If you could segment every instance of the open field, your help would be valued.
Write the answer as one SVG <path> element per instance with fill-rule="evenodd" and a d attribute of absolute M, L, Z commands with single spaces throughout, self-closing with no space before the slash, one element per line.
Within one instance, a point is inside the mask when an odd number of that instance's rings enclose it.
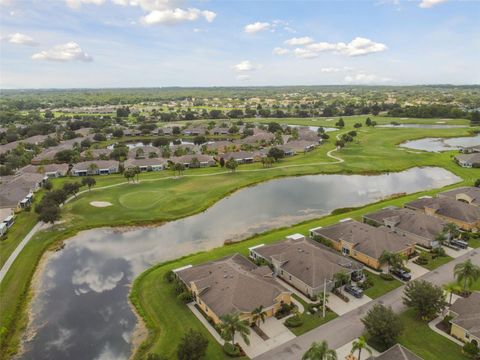
<path fill-rule="evenodd" d="M 339 164 L 326 156 L 327 152 L 333 148 L 333 138 L 313 152 L 283 160 L 269 169 L 263 169 L 261 164 L 241 165 L 235 174 L 230 174 L 220 167 L 185 171 L 185 176 L 179 179 L 172 178 L 173 173 L 169 171 L 140 174 L 140 184 L 126 184 L 123 175 L 96 177 L 97 185 L 92 191 L 84 193 L 76 200 L 66 205 L 62 211 L 66 223 L 54 227 L 51 231 L 38 233 L 25 248 L 1 284 L 0 293 L 2 308 L 0 319 L 1 353 L 8 355 L 15 352 L 20 334 L 26 318 L 25 311 L 31 278 L 44 251 L 53 244 L 69 237 L 81 230 L 93 227 L 155 223 L 181 218 L 204 210 L 236 189 L 278 177 L 323 173 L 368 174 L 403 170 L 415 166 L 441 166 L 453 172 L 464 179 L 463 185 L 472 184 L 475 179 L 480 177 L 480 169 L 463 169 L 453 163 L 450 152 L 438 154 L 430 153 L 415 153 L 398 149 L 395 145 L 406 140 L 430 136 L 460 136 L 469 134 L 470 129 L 398 129 L 362 128 L 357 138 L 337 154 L 347 162 Z M 181 329 L 171 334 L 163 326 L 173 321 L 176 327 L 182 326 L 183 322 L 176 322 L 174 314 L 157 314 L 155 307 L 160 305 L 159 310 L 168 307 L 160 299 L 157 288 L 163 285 L 158 280 L 162 267 L 157 267 L 142 275 L 137 282 L 132 296 L 144 316 L 152 332 L 147 348 L 159 351 L 170 346 Z M 218 257 L 234 251 L 245 252 L 246 247 L 256 243 L 279 240 L 291 232 L 304 232 L 314 225 L 319 225 L 318 221 L 302 225 L 242 243 L 221 248 L 211 252 L 190 257 L 187 261 L 199 262 Z M 389 204 L 400 204 L 419 195 L 419 194 L 370 206 L 368 211 L 373 211 Z M 90 205 L 90 201 L 108 201 L 114 205 L 106 208 L 95 208 Z M 334 222 L 347 216 L 343 214 L 336 217 L 330 217 L 320 222 Z M 350 217 L 360 216 L 363 212 L 359 210 L 349 213 Z M 55 180 L 55 187 L 72 179 Z M 181 260 L 173 263 L 176 267 L 182 264 Z M 431 194 L 437 191 L 430 191 L 421 194 Z M 103 189 L 99 188 L 112 185 L 116 186 Z M 20 241 L 22 237 L 20 233 L 16 238 Z M 351 129 L 347 123 L 346 131 Z"/>

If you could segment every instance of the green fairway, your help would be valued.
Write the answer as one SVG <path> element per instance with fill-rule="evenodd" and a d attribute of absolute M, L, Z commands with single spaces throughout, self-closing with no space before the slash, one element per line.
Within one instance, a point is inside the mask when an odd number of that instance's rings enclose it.
<path fill-rule="evenodd" d="M 469 359 L 462 352 L 462 348 L 458 345 L 430 329 L 427 323 L 416 319 L 414 314 L 410 309 L 400 315 L 404 326 L 403 332 L 398 342 L 425 360 L 464 360 Z"/>

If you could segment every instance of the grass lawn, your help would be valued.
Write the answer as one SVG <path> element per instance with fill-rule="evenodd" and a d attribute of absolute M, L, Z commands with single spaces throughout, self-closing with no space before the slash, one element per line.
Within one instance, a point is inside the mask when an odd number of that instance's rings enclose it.
<path fill-rule="evenodd" d="M 33 211 L 27 212 L 23 211 L 15 215 L 15 221 L 14 225 L 10 228 L 4 237 L 0 238 L 0 267 L 2 267 L 7 260 L 10 255 L 15 249 L 17 246 L 33 227 L 37 222 L 37 214 Z"/>
<path fill-rule="evenodd" d="M 431 271 L 453 260 L 453 258 L 447 255 L 439 257 L 434 258 L 433 260 L 431 254 L 427 252 L 419 250 L 419 252 L 427 253 L 429 258 L 428 264 L 424 265 L 419 265 Z"/>
<path fill-rule="evenodd" d="M 299 297 L 293 293 L 293 297 L 303 305 L 306 311 L 302 314 L 300 316 L 303 322 L 301 326 L 293 328 L 289 328 L 291 332 L 298 336 L 299 336 L 337 317 L 339 316 L 332 311 L 327 311 L 325 318 L 322 317 L 322 313 L 321 309 L 315 314 L 311 315 L 307 314 L 307 306 L 308 304 Z"/>
<path fill-rule="evenodd" d="M 428 324 L 415 318 L 414 314 L 410 309 L 400 315 L 402 321 L 404 325 L 404 330 L 398 341 L 401 344 L 425 360 L 458 360 L 469 359 L 462 353 L 462 349 L 460 346 L 430 329 Z"/>
<path fill-rule="evenodd" d="M 382 279 L 379 275 L 372 273 L 365 269 L 365 273 L 373 282 L 373 286 L 370 288 L 364 291 L 365 295 L 373 299 L 377 298 L 383 295 L 388 292 L 393 290 L 401 286 L 403 284 L 399 280 L 395 279 L 389 281 Z"/>
<path fill-rule="evenodd" d="M 233 191 L 260 182 L 280 177 L 322 173 L 371 174 L 404 170 L 416 166 L 442 166 L 465 180 L 455 186 L 472 184 L 474 180 L 480 177 L 480 169 L 467 169 L 459 167 L 450 159 L 454 152 L 436 153 L 421 153 L 399 150 L 396 145 L 406 140 L 427 137 L 439 137 L 464 136 L 470 134 L 471 128 L 449 129 L 388 129 L 363 127 L 354 141 L 336 154 L 345 159 L 345 163 L 336 163 L 325 154 L 333 148 L 334 133 L 327 143 L 312 152 L 285 159 L 266 170 L 259 164 L 241 165 L 235 174 L 229 174 L 219 167 L 185 171 L 185 176 L 179 179 L 171 179 L 172 172 L 168 171 L 140 174 L 140 184 L 124 184 L 124 176 L 116 175 L 96 177 L 97 185 L 93 190 L 80 195 L 79 199 L 67 204 L 61 211 L 65 223 L 49 231 L 38 233 L 25 248 L 0 286 L 0 299 L 2 306 L 0 318 L 0 353 L 13 352 L 17 344 L 24 319 L 31 277 L 42 254 L 51 244 L 69 237 L 81 230 L 94 227 L 156 223 L 181 218 L 204 210 Z M 188 324 L 176 320 L 175 314 L 170 314 L 155 289 L 160 288 L 159 275 L 166 267 L 162 265 L 154 268 L 138 279 L 133 292 L 137 307 L 145 317 L 152 332 L 146 347 L 155 351 L 170 352 Z M 308 229 L 320 225 L 328 225 L 346 217 L 358 217 L 367 211 L 372 212 L 388 205 L 400 205 L 421 195 L 431 195 L 439 190 L 432 190 L 377 204 L 347 213 L 301 224 L 290 229 L 271 232 L 242 243 L 223 247 L 210 252 L 192 256 L 172 262 L 172 268 L 189 262 L 197 263 L 216 258 L 238 251 L 246 254 L 248 246 L 276 241 L 293 232 L 308 233 Z M 94 208 L 88 204 L 92 201 L 109 201 L 115 206 L 104 208 Z M 66 178 L 52 181 L 56 187 L 67 181 L 73 181 L 78 179 Z M 372 290 L 372 297 L 377 297 L 388 290 L 384 285 L 382 290 Z M 354 120 L 349 120 L 343 132 L 353 129 Z M 174 324 L 174 331 L 170 330 L 166 324 Z M 118 186 L 101 189 L 101 186 Z"/>
<path fill-rule="evenodd" d="M 480 246 L 480 239 L 470 239 L 469 242 L 469 246 L 473 248 L 479 248 Z"/>

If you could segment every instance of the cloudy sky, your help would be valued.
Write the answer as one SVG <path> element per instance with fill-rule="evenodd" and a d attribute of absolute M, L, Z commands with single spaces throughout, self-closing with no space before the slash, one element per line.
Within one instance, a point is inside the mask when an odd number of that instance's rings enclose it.
<path fill-rule="evenodd" d="M 465 84 L 480 83 L 480 2 L 445 0 L 302 1 L 296 0 L 200 0 L 0 0 L 1 71 L 0 88 L 148 87 L 173 86 L 215 86 L 349 84 L 427 84 L 444 83 Z"/>

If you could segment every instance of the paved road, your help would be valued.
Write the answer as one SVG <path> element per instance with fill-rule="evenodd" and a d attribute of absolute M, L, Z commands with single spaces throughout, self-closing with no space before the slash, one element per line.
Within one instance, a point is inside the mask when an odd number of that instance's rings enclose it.
<path fill-rule="evenodd" d="M 314 341 L 326 340 L 331 348 L 338 348 L 360 336 L 364 331 L 364 327 L 360 320 L 374 304 L 379 303 L 389 306 L 397 313 L 403 311 L 405 307 L 402 302 L 402 297 L 404 286 L 402 286 L 354 310 L 302 335 L 255 358 L 255 360 L 273 359 L 278 360 L 299 360 Z M 456 264 L 465 261 L 469 258 L 476 264 L 480 266 L 480 249 L 476 249 L 462 256 L 455 259 L 431 272 L 430 272 L 418 278 L 427 280 L 438 285 L 453 281 L 453 269 Z"/>

